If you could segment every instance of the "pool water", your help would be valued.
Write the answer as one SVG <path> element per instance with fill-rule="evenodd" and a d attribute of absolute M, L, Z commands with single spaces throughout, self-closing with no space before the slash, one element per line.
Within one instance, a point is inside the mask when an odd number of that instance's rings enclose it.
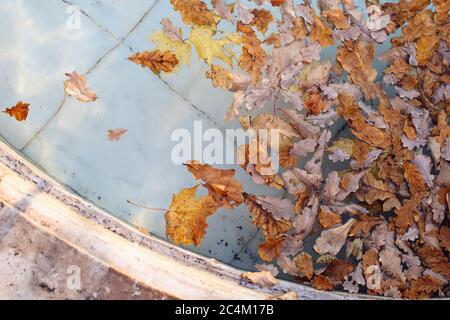
<path fill-rule="evenodd" d="M 19 123 L 4 115 L 0 115 L 0 134 L 8 142 L 58 180 L 80 195 L 125 221 L 161 238 L 165 238 L 164 212 L 148 210 L 131 205 L 127 201 L 154 208 L 168 208 L 174 192 L 195 185 L 191 175 L 182 165 L 173 164 L 171 160 L 171 134 L 175 129 L 184 128 L 193 131 L 194 121 L 202 121 L 203 127 L 224 129 L 239 127 L 238 123 L 223 124 L 223 116 L 232 100 L 232 95 L 224 90 L 214 89 L 204 75 L 208 68 L 193 55 L 190 65 L 181 67 L 177 74 L 157 76 L 129 62 L 126 58 L 136 52 L 150 50 L 154 47 L 147 39 L 150 33 L 161 28 L 159 22 L 163 17 L 170 17 L 176 25 L 182 25 L 178 14 L 173 12 L 168 0 L 42 0 L 38 1 L 20 0 L 1 0 L 0 5 L 0 105 L 4 108 L 22 100 L 31 104 L 29 117 L 26 122 Z M 252 269 L 257 259 L 257 246 L 264 236 L 251 224 L 251 219 L 245 205 L 233 211 L 223 209 L 208 219 L 209 229 L 200 248 L 188 248 L 194 251 L 244 269 Z M 71 97 L 65 97 L 64 88 L 65 74 L 74 70 L 85 75 L 89 85 L 100 98 L 92 103 L 82 103 Z M 259 194 L 277 194 L 268 188 L 254 185 L 243 171 L 238 169 L 237 178 L 248 192 Z M 126 128 L 128 132 L 118 141 L 112 142 L 107 139 L 108 129 Z M 81 9 L 80 25 L 69 24 L 74 13 L 73 4 Z M 335 60 L 333 47 L 323 52 L 323 59 Z"/>

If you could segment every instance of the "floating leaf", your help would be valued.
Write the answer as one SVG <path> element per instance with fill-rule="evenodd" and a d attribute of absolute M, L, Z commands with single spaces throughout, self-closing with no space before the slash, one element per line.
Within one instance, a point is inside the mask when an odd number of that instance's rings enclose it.
<path fill-rule="evenodd" d="M 10 116 L 10 117 L 14 117 L 17 121 L 21 122 L 26 120 L 28 116 L 30 104 L 19 101 L 16 105 L 6 109 L 6 110 L 2 111 Z"/>

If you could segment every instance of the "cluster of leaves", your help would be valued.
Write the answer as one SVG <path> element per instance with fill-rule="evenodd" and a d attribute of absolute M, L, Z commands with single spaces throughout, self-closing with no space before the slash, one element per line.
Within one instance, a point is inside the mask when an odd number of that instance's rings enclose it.
<path fill-rule="evenodd" d="M 284 199 L 248 194 L 234 178 L 235 170 L 221 170 L 193 162 L 187 164 L 188 171 L 208 189 L 208 195 L 196 198 L 197 186 L 175 195 L 166 215 L 168 237 L 176 243 L 199 245 L 205 235 L 208 217 L 222 207 L 232 209 L 244 203 L 253 215 L 253 223 L 264 232 L 266 239 L 259 247 L 259 255 L 267 264 L 258 266 L 259 273 L 245 273 L 244 278 L 261 286 L 275 285 L 278 268 L 300 281 L 322 290 L 343 289 L 353 293 L 364 292 L 394 297 L 422 298 L 446 294 L 450 275 L 448 252 L 450 248 L 449 210 L 450 175 L 450 129 L 448 118 L 450 111 L 450 47 L 449 0 L 419 0 L 380 4 L 378 0 L 366 0 L 367 17 L 349 0 L 318 0 L 319 13 L 308 1 L 270 0 L 236 1 L 213 0 L 211 8 L 200 0 L 169 0 L 190 30 L 189 38 L 167 18 L 162 21 L 163 30 L 152 35 L 157 50 L 135 54 L 130 60 L 158 73 L 175 71 L 181 63 L 189 63 L 192 46 L 210 67 L 206 75 L 214 85 L 234 93 L 234 100 L 225 116 L 226 122 L 238 118 L 245 129 L 281 129 L 280 162 L 284 169 L 281 174 L 261 175 L 265 160 L 257 164 L 246 162 L 242 167 L 256 183 L 288 191 Z M 376 46 L 387 41 L 390 34 L 398 34 L 390 40 L 391 48 L 379 57 L 387 66 L 377 83 L 377 71 L 373 67 Z M 332 134 L 337 119 L 345 120 L 351 132 L 350 137 L 335 140 Z M 321 49 L 333 45 L 337 47 L 336 61 L 320 61 Z M 347 169 L 324 174 L 324 163 L 343 162 Z M 280 115 L 257 112 L 272 103 L 279 109 Z M 258 148 L 257 142 L 240 147 L 239 154 L 245 158 L 251 148 Z M 303 251 L 306 239 L 315 239 L 314 252 Z M 234 26 L 235 33 L 220 32 L 220 26 Z M 271 8 L 280 9 L 278 18 L 273 16 Z M 298 167 L 300 158 L 307 159 L 304 166 Z M 270 150 L 258 150 L 264 154 Z"/>

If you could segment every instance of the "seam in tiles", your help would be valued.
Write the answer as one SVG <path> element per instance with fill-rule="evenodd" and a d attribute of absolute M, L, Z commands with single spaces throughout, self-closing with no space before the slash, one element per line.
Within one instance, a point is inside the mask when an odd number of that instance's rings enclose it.
<path fill-rule="evenodd" d="M 33 135 L 25 144 L 20 150 L 20 152 L 24 152 L 31 144 L 45 129 L 54 118 L 59 114 L 63 107 L 65 103 L 66 99 L 66 95 L 64 95 L 64 96 L 58 107 L 58 109 L 51 115 L 40 129 L 35 133 Z"/>
<path fill-rule="evenodd" d="M 117 40 L 120 40 L 120 38 L 107 28 L 98 22 L 85 11 L 81 8 L 80 7 L 80 12 L 90 20 L 99 28 L 110 36 Z M 67 0 L 61 0 L 63 3 L 69 6 L 75 6 L 75 4 Z"/>
<path fill-rule="evenodd" d="M 96 67 L 102 63 L 102 61 L 120 46 L 125 44 L 126 46 L 125 41 L 143 21 L 153 9 L 160 0 L 156 0 L 149 9 L 146 10 L 146 11 L 140 18 L 137 22 L 125 35 L 122 39 L 120 39 L 118 43 L 109 50 L 87 71 L 85 75 L 89 74 L 96 69 Z M 132 52 L 132 47 L 127 45 L 127 46 Z M 61 0 L 64 1 L 68 1 L 66 0 Z"/>

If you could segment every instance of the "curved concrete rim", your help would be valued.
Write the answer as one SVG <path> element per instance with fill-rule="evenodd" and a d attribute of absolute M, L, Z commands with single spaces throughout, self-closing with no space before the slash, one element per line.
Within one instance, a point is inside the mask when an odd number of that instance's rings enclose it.
<path fill-rule="evenodd" d="M 299 300 L 324 299 L 384 299 L 383 297 L 349 294 L 342 292 L 326 292 L 317 290 L 310 287 L 282 280 L 275 286 L 269 289 L 263 289 L 241 281 L 242 270 L 237 269 L 213 259 L 202 256 L 173 245 L 156 237 L 144 233 L 116 218 L 112 215 L 79 196 L 73 191 L 59 183 L 1 139 L 0 144 L 0 199 L 7 209 L 24 218 L 36 228 L 63 241 L 76 250 L 93 258 L 112 269 L 146 286 L 175 298 L 193 300 L 239 300 L 270 299 L 274 296 L 295 290 Z"/>

